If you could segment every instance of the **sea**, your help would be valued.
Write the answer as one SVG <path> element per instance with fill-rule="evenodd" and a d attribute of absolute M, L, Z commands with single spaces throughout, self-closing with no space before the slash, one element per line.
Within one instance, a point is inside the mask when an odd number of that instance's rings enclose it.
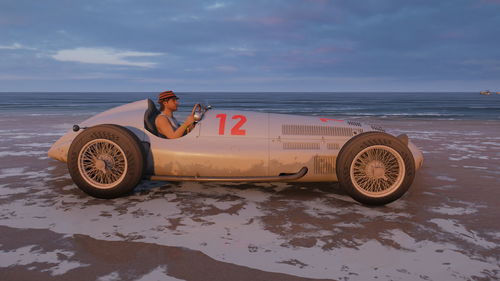
<path fill-rule="evenodd" d="M 354 119 L 379 118 L 459 120 L 500 120 L 500 94 L 493 94 L 489 96 L 483 96 L 473 92 L 366 92 L 362 93 L 348 92 L 260 92 L 256 93 L 244 92 L 177 92 L 181 103 L 179 114 L 187 114 L 195 103 L 201 103 L 210 104 L 214 108 L 306 115 L 313 115 L 330 116 Z M 2 92 L 0 96 L 0 115 L 47 116 L 90 116 L 116 106 L 147 98 L 156 101 L 157 93 L 149 92 L 26 92 L 18 93 Z"/>

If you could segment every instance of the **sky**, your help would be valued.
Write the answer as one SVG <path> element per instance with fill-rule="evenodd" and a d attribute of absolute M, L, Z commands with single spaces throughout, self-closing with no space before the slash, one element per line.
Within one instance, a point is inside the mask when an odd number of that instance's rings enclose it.
<path fill-rule="evenodd" d="M 360 1 L 338 0 L 241 0 L 237 1 L 163 0 L 43 0 L 0 0 L 0 92 L 17 91 L 136 91 L 157 92 L 169 89 L 176 91 L 238 91 L 242 92 L 265 91 L 324 91 L 328 92 L 365 91 L 500 91 L 500 0 L 366 0 Z"/>

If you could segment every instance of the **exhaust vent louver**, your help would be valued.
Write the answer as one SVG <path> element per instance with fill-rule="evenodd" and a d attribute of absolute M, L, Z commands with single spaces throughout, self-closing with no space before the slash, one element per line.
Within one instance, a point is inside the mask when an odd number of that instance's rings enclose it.
<path fill-rule="evenodd" d="M 318 150 L 320 149 L 320 145 L 319 143 L 315 143 L 295 142 L 284 142 L 283 145 L 283 149 L 290 150 Z"/>
<path fill-rule="evenodd" d="M 362 127 L 362 124 L 360 122 L 352 121 L 347 121 L 348 124 L 352 126 Z"/>
<path fill-rule="evenodd" d="M 376 131 L 385 132 L 385 131 L 382 127 L 375 125 L 371 125 L 371 128 Z"/>
<path fill-rule="evenodd" d="M 327 143 L 327 149 L 332 150 L 338 150 L 340 149 L 340 145 L 337 143 Z"/>
<path fill-rule="evenodd" d="M 314 172 L 317 174 L 330 174 L 335 173 L 335 169 L 336 157 L 334 156 L 315 156 L 314 159 Z"/>
<path fill-rule="evenodd" d="M 352 136 L 360 131 L 352 128 L 338 127 L 325 126 L 303 125 L 292 125 L 286 124 L 282 126 L 282 135 L 297 135 L 320 136 Z"/>

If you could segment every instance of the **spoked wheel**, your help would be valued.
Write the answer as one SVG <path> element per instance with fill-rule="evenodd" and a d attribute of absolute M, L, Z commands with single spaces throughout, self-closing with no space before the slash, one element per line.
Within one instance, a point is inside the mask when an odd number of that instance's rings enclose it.
<path fill-rule="evenodd" d="M 138 137 L 127 129 L 116 125 L 100 125 L 86 129 L 75 138 L 70 147 L 68 157 L 68 168 L 73 180 L 79 188 L 90 195 L 100 198 L 113 198 L 125 195 L 132 191 L 142 178 L 144 165 L 144 154 Z"/>
<path fill-rule="evenodd" d="M 337 176 L 341 185 L 349 195 L 359 202 L 370 205 L 381 205 L 389 203 L 401 197 L 409 188 L 413 180 L 415 172 L 414 160 L 410 151 L 406 145 L 398 139 L 388 134 L 377 132 L 369 132 L 357 136 L 348 141 L 341 150 L 337 159 Z"/>
<path fill-rule="evenodd" d="M 376 145 L 364 149 L 355 156 L 350 168 L 350 176 L 353 181 L 354 186 L 362 193 L 368 196 L 381 197 L 391 193 L 400 185 L 404 177 L 405 169 L 402 157 L 393 149 L 389 147 L 381 145 Z"/>
<path fill-rule="evenodd" d="M 126 174 L 127 168 L 127 160 L 124 151 L 113 141 L 105 139 L 96 139 L 86 144 L 80 151 L 78 158 L 78 165 L 79 171 L 86 181 L 97 188 L 104 189 L 112 188 L 117 184 L 122 181 Z"/>

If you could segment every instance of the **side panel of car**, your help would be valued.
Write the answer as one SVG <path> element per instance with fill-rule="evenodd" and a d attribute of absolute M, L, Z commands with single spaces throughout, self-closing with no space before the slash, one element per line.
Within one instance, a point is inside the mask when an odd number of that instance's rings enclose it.
<path fill-rule="evenodd" d="M 192 176 L 207 177 L 219 176 L 226 177 L 257 176 L 268 176 L 268 158 L 269 154 L 268 141 L 268 114 L 237 111 L 210 110 L 197 125 L 194 131 L 181 138 L 169 140 L 151 137 L 151 147 L 156 175 Z"/>
<path fill-rule="evenodd" d="M 235 142 L 258 138 L 268 138 L 269 132 L 269 113 L 262 113 L 246 111 L 222 110 L 210 110 L 205 115 L 203 119 L 200 123 L 202 129 L 201 130 L 200 136 L 205 137 L 228 137 L 233 138 Z"/>
<path fill-rule="evenodd" d="M 343 144 L 353 136 L 361 132 L 363 130 L 354 128 L 345 121 L 336 119 L 311 116 L 299 116 L 275 114 L 270 114 L 270 174 L 289 173 L 293 173 L 305 166 L 309 169 L 308 174 L 298 181 L 336 181 L 337 179 L 335 170 L 338 153 Z"/>

